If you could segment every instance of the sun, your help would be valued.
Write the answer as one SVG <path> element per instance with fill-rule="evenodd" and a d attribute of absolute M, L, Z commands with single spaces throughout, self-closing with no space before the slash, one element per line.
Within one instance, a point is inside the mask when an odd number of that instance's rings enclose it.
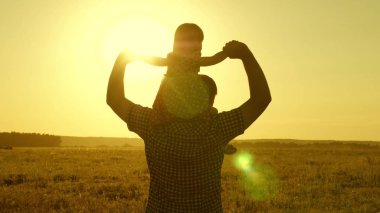
<path fill-rule="evenodd" d="M 108 27 L 105 33 L 103 45 L 103 54 L 107 64 L 113 64 L 118 54 L 125 49 L 133 53 L 141 55 L 165 57 L 167 53 L 171 51 L 172 47 L 172 33 L 161 23 L 151 18 L 140 16 L 133 16 L 120 19 L 109 23 Z M 150 69 L 152 66 L 139 62 L 131 64 L 128 67 L 130 73 L 129 77 L 138 78 L 146 78 L 150 76 L 145 70 Z"/>

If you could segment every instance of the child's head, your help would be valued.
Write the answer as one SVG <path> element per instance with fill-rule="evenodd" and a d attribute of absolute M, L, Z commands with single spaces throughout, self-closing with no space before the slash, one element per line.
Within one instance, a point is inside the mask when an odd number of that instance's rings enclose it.
<path fill-rule="evenodd" d="M 191 23 L 184 23 L 179 26 L 176 30 L 174 38 L 173 53 L 182 55 L 188 57 L 199 57 L 201 56 L 202 44 L 204 37 L 203 31 L 202 30 L 198 25 Z"/>

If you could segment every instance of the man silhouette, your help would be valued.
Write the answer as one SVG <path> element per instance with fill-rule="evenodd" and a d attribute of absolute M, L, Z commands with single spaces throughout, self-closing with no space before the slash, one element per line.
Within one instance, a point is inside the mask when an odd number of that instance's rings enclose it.
<path fill-rule="evenodd" d="M 150 176 L 150 182 L 148 202 L 146 208 L 146 212 L 222 212 L 221 191 L 221 169 L 224 157 L 223 150 L 230 140 L 241 134 L 261 115 L 271 101 L 271 97 L 268 85 L 262 70 L 246 44 L 236 41 L 232 41 L 225 44 L 222 52 L 229 58 L 242 60 L 248 79 L 250 94 L 250 98 L 239 107 L 228 111 L 219 113 L 212 107 L 216 93 L 216 85 L 212 79 L 204 75 L 199 75 L 199 79 L 208 87 L 208 96 L 196 96 L 187 94 L 198 90 L 194 88 L 194 84 L 190 85 L 192 89 L 180 90 L 180 97 L 194 97 L 208 100 L 208 108 L 197 107 L 202 100 L 179 103 L 179 107 L 175 103 L 165 103 L 165 97 L 161 100 L 164 107 L 169 108 L 174 104 L 176 109 L 190 108 L 202 109 L 190 118 L 167 110 L 144 107 L 134 103 L 125 97 L 123 80 L 124 78 L 125 66 L 133 61 L 128 55 L 121 53 L 117 58 L 109 79 L 107 98 L 107 103 L 118 116 L 127 123 L 129 130 L 135 132 L 144 140 L 146 157 Z M 175 34 L 173 53 L 183 56 L 188 59 L 199 57 L 202 49 L 203 33 L 197 25 L 185 23 L 179 26 Z M 197 66 L 190 66 L 183 69 L 199 69 Z M 164 89 L 160 92 L 164 94 L 173 92 Z M 162 114 L 170 114 L 169 118 Z"/>

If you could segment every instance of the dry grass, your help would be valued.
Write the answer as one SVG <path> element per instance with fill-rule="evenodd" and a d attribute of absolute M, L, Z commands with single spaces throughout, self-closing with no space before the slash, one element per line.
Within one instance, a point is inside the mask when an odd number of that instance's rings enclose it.
<path fill-rule="evenodd" d="M 258 192 L 254 187 L 246 188 L 242 185 L 243 173 L 234 167 L 233 161 L 237 154 L 225 158 L 223 169 L 222 180 L 223 190 L 222 195 L 224 212 L 380 212 L 380 147 L 367 145 L 343 144 L 336 143 L 319 145 L 273 144 L 242 145 L 237 146 L 240 151 L 245 150 L 254 155 L 255 159 L 254 167 L 259 168 L 258 172 L 270 174 L 271 179 L 264 181 L 258 188 L 266 186 L 273 188 L 264 188 Z M 144 151 L 125 148 L 16 148 L 12 150 L 0 150 L 0 212 L 143 212 L 147 197 L 149 181 L 149 174 L 147 170 Z M 266 192 L 272 192 L 262 197 L 256 195 Z"/>

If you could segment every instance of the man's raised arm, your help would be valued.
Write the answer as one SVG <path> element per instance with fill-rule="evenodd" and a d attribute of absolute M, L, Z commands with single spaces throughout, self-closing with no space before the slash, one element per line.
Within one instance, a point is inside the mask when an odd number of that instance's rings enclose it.
<path fill-rule="evenodd" d="M 231 41 L 226 44 L 223 50 L 229 58 L 237 58 L 242 60 L 248 78 L 250 93 L 250 98 L 241 106 L 244 122 L 244 127 L 245 129 L 249 127 L 264 111 L 271 101 L 271 96 L 269 88 L 266 79 L 262 70 L 252 53 L 247 46 L 243 43 L 236 41 Z"/>
<path fill-rule="evenodd" d="M 122 120 L 126 121 L 127 117 L 127 113 L 134 103 L 129 100 L 125 98 L 124 89 L 124 78 L 125 68 L 131 57 L 128 57 L 128 54 L 124 53 L 120 53 L 118 57 L 115 62 L 112 72 L 109 79 L 107 94 L 107 100 L 106 98 L 107 103 L 112 109 Z"/>

